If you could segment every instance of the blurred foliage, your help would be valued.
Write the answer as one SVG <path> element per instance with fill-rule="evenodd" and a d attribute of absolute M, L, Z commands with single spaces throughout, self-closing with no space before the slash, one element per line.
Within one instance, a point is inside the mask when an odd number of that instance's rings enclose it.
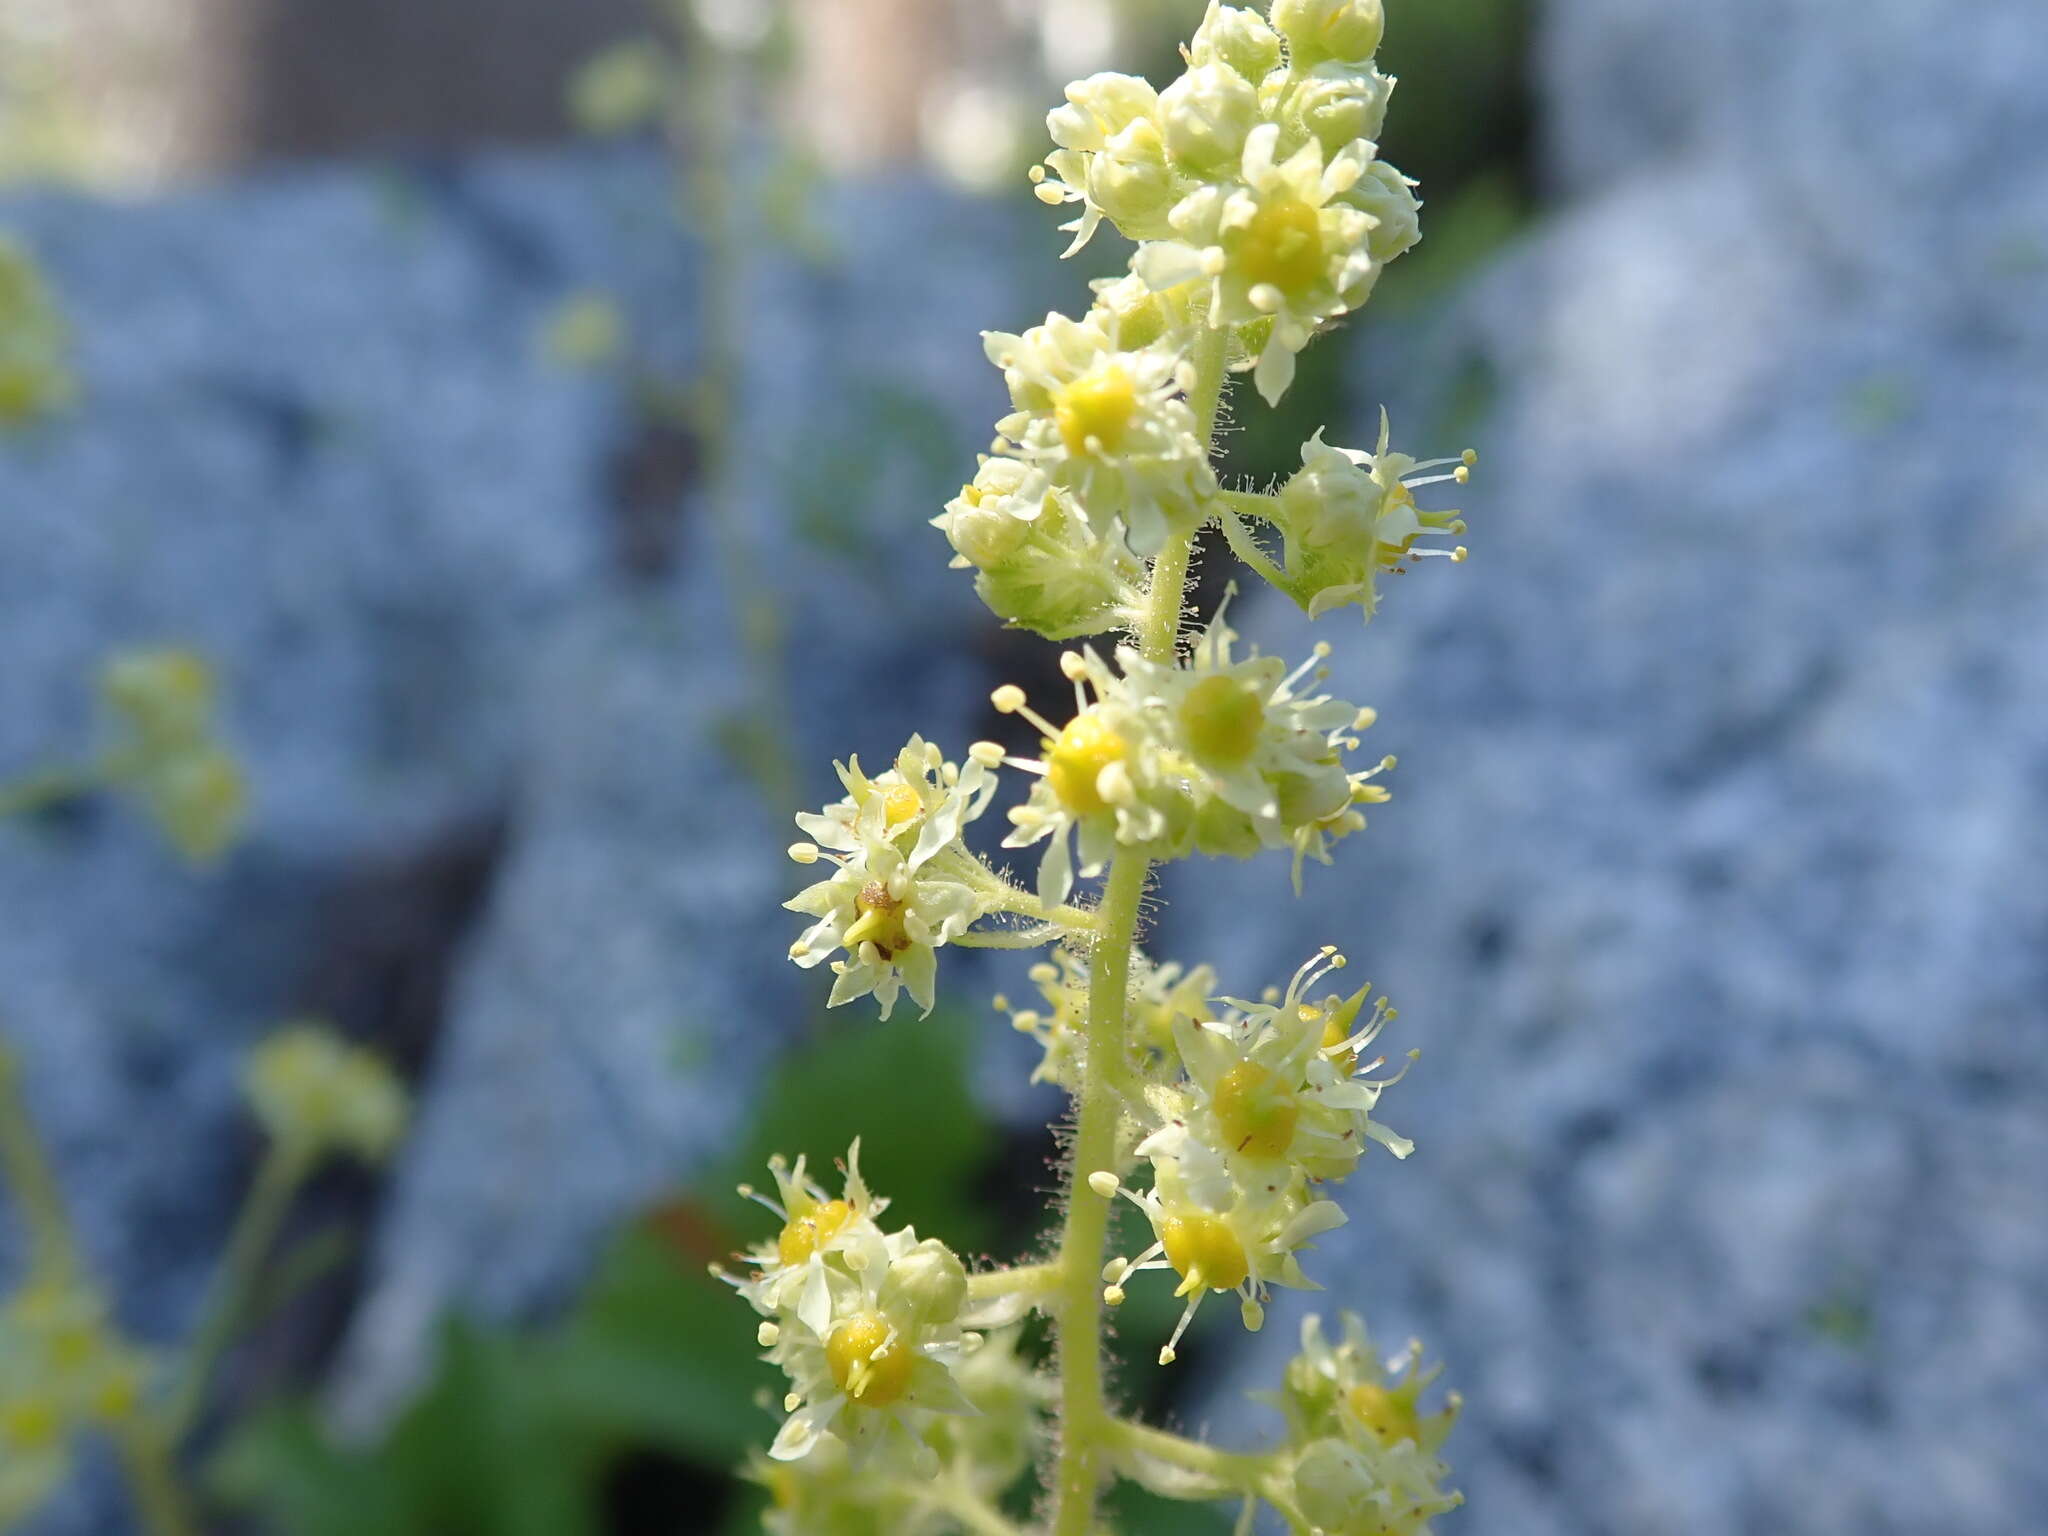
<path fill-rule="evenodd" d="M 1003 1235 L 980 1188 L 1000 1139 L 977 1108 L 968 1078 L 971 1022 L 940 1013 L 856 1029 L 833 1027 L 794 1052 L 766 1088 L 753 1124 L 727 1161 L 617 1235 L 566 1318 L 550 1329 L 520 1332 L 451 1318 L 442 1327 L 431 1377 L 381 1438 L 362 1446 L 337 1443 L 302 1402 L 265 1409 L 235 1432 L 211 1468 L 216 1492 L 292 1536 L 449 1536 L 575 1536 L 606 1531 L 606 1479 L 634 1453 L 660 1452 L 717 1479 L 772 1434 L 774 1373 L 758 1361 L 750 1313 L 706 1267 L 770 1233 L 774 1219 L 733 1191 L 740 1180 L 760 1181 L 768 1153 L 803 1154 L 824 1171 L 861 1135 L 863 1172 L 892 1199 L 891 1217 L 946 1236 L 965 1251 L 989 1250 Z M 670 1529 L 694 1528 L 679 1512 Z"/>

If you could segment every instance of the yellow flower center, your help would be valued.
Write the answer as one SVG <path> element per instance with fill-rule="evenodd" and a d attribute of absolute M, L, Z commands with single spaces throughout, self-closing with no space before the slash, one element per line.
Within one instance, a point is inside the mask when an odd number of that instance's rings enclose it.
<path fill-rule="evenodd" d="M 1299 1116 L 1299 1106 L 1293 1090 L 1269 1069 L 1249 1060 L 1231 1067 L 1218 1082 L 1212 1098 L 1213 1109 L 1228 1145 L 1243 1155 L 1264 1160 L 1284 1156 L 1293 1140 Z"/>
<path fill-rule="evenodd" d="M 1114 361 L 1101 365 L 1054 393 L 1054 419 L 1069 454 L 1114 453 L 1119 450 L 1138 408 L 1136 386 L 1126 370 Z"/>
<path fill-rule="evenodd" d="M 1365 1425 L 1382 1443 L 1390 1446 L 1406 1440 L 1421 1444 L 1421 1429 L 1415 1396 L 1411 1391 L 1391 1389 L 1377 1383 L 1363 1383 L 1349 1390 L 1348 1401 L 1353 1411 Z"/>
<path fill-rule="evenodd" d="M 1166 1218 L 1160 1225 L 1160 1235 L 1170 1264 L 1189 1282 L 1215 1290 L 1230 1290 L 1243 1283 L 1249 1273 L 1249 1263 L 1243 1247 L 1226 1223 L 1217 1217 L 1200 1211 L 1184 1216 Z"/>
<path fill-rule="evenodd" d="M 1253 752 L 1264 723 L 1264 706 L 1257 690 L 1239 680 L 1220 674 L 1211 676 L 1194 685 L 1181 705 L 1180 716 L 1191 750 L 1199 760 L 1223 766 L 1241 765 Z"/>
<path fill-rule="evenodd" d="M 841 943 L 850 952 L 857 951 L 862 943 L 872 942 L 884 958 L 890 958 L 909 946 L 910 940 L 904 923 L 903 904 L 894 897 L 883 882 L 871 881 L 857 894 L 854 905 L 860 916 L 846 930 Z"/>
<path fill-rule="evenodd" d="M 1298 198 L 1283 197 L 1264 200 L 1243 233 L 1239 263 L 1249 284 L 1270 284 L 1290 296 L 1299 295 L 1314 287 L 1325 276 L 1325 258 L 1319 211 Z"/>
<path fill-rule="evenodd" d="M 898 1341 L 883 1348 L 890 1331 L 888 1323 L 876 1313 L 865 1313 L 840 1324 L 832 1332 L 826 1346 L 827 1361 L 835 1382 L 854 1400 L 869 1407 L 885 1407 L 901 1398 L 909 1387 L 914 1361 L 913 1352 Z"/>
<path fill-rule="evenodd" d="M 906 783 L 889 787 L 884 796 L 885 829 L 891 832 L 922 814 L 923 802 L 915 788 Z"/>
<path fill-rule="evenodd" d="M 1325 1018 L 1320 1045 L 1321 1050 L 1327 1052 L 1336 1051 L 1330 1058 L 1341 1075 L 1349 1076 L 1355 1068 L 1357 1055 L 1354 1049 L 1335 1050 L 1349 1038 L 1348 1020 L 1339 1012 L 1333 1012 Z"/>
<path fill-rule="evenodd" d="M 778 1237 L 778 1257 L 784 1266 L 800 1264 L 814 1255 L 845 1227 L 854 1215 L 852 1207 L 844 1200 L 834 1199 L 792 1218 Z"/>
<path fill-rule="evenodd" d="M 1126 757 L 1126 747 L 1122 739 L 1093 711 L 1078 714 L 1062 731 L 1048 756 L 1048 778 L 1056 796 L 1066 806 L 1081 814 L 1096 814 L 1107 808 L 1097 786 L 1102 769 Z"/>

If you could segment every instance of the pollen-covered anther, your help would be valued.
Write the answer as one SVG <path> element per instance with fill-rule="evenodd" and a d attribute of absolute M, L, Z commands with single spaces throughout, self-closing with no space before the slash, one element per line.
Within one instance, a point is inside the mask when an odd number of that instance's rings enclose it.
<path fill-rule="evenodd" d="M 1112 1199 L 1118 1191 L 1119 1181 L 1116 1175 L 1108 1170 L 1097 1170 L 1089 1175 L 1087 1181 L 1089 1188 L 1099 1197 L 1106 1200 Z"/>

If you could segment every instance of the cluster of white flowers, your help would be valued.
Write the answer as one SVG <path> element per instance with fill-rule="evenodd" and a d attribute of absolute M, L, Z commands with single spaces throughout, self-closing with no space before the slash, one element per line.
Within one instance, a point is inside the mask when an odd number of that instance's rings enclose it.
<path fill-rule="evenodd" d="M 218 689 L 213 671 L 204 658 L 184 649 L 153 649 L 124 653 L 111 659 L 101 672 L 101 690 L 119 730 L 104 762 L 108 781 L 133 792 L 170 842 L 191 862 L 203 864 L 220 857 L 240 833 L 248 808 L 245 779 L 235 755 L 219 738 L 215 722 Z"/>
<path fill-rule="evenodd" d="M 1400 1077 L 1374 1077 L 1384 1061 L 1361 1062 L 1361 1055 L 1395 1013 L 1382 996 L 1366 1011 L 1370 988 L 1311 1000 L 1308 991 L 1345 961 L 1328 948 L 1297 971 L 1285 991 L 1256 1004 L 1231 998 L 1218 1018 L 1183 1012 L 1171 1025 L 1183 1076 L 1176 1082 L 1147 1084 L 1133 1113 L 1152 1128 L 1133 1151 L 1150 1165 L 1151 1187 L 1141 1193 L 1121 1191 L 1146 1214 L 1156 1241 L 1133 1260 L 1112 1262 L 1105 1299 L 1120 1304 L 1129 1275 L 1153 1268 L 1175 1270 L 1188 1305 L 1159 1358 L 1166 1364 L 1203 1298 L 1211 1291 L 1238 1291 L 1247 1328 L 1259 1328 L 1268 1287 L 1311 1288 L 1297 1257 L 1315 1237 L 1343 1223 L 1346 1214 L 1318 1188 L 1348 1176 L 1371 1141 L 1404 1159 L 1413 1145 L 1371 1117 L 1381 1093 Z M 1098 1178 L 1098 1191 L 1119 1189 L 1113 1175 Z"/>
<path fill-rule="evenodd" d="M 1085 879 L 1099 875 L 1118 845 L 1140 848 L 1160 861 L 1197 852 L 1245 857 L 1263 848 L 1292 850 L 1297 888 L 1304 858 L 1328 861 L 1328 844 L 1365 825 L 1359 806 L 1388 798 L 1374 780 L 1393 760 L 1352 772 L 1343 761 L 1375 714 L 1313 690 L 1327 647 L 1292 671 L 1277 657 L 1233 658 L 1234 635 L 1220 613 L 1196 640 L 1184 664 L 1153 663 L 1131 647 L 1118 647 L 1114 671 L 1092 649 L 1063 654 L 1063 668 L 1076 687 L 1076 714 L 1059 728 L 1027 707 L 1020 689 L 1008 685 L 994 695 L 998 710 L 1021 714 L 1043 733 L 1042 758 L 1008 758 L 1007 763 L 1039 776 L 1026 802 L 1012 809 L 1008 848 L 1046 843 L 1037 878 L 1042 901 L 1063 901 L 1071 889 L 1077 866 Z"/>
<path fill-rule="evenodd" d="M 1300 1353 L 1288 1364 L 1281 1391 L 1258 1395 L 1284 1413 L 1289 1428 L 1282 1511 L 1299 1524 L 1331 1536 L 1425 1536 L 1432 1518 L 1462 1504 L 1462 1494 L 1443 1488 L 1449 1471 L 1438 1454 L 1460 1411 L 1459 1396 L 1449 1393 L 1444 1408 L 1425 1416 L 1419 1401 L 1443 1368 L 1422 1368 L 1420 1343 L 1412 1342 L 1394 1359 L 1382 1362 L 1360 1318 L 1346 1312 L 1341 1343 L 1329 1342 L 1316 1315 L 1304 1320 Z"/>
<path fill-rule="evenodd" d="M 991 765 L 1000 759 L 1000 749 L 977 744 L 964 767 L 945 759 L 935 746 L 913 736 L 888 771 L 869 779 L 856 758 L 836 767 L 848 796 L 819 813 L 798 815 L 797 823 L 812 839 L 792 845 L 790 856 L 799 864 L 831 863 L 835 871 L 784 904 L 816 920 L 790 948 L 791 959 L 808 969 L 843 951 L 847 958 L 833 962 L 832 1007 L 873 992 L 886 1019 L 901 988 L 927 1012 L 933 1007 L 937 948 L 960 937 L 974 922 L 1000 908 L 1006 886 L 963 846 L 961 830 L 984 812 L 997 784 Z"/>
<path fill-rule="evenodd" d="M 274 1142 L 305 1165 L 336 1152 L 373 1164 L 387 1156 L 403 1134 L 408 1114 L 406 1091 L 388 1065 L 374 1053 L 352 1045 L 322 1023 L 303 1021 L 283 1026 L 251 1052 L 246 1071 L 246 1088 L 253 1110 Z"/>
<path fill-rule="evenodd" d="M 1042 199 L 1081 204 L 1073 250 L 1085 244 L 1105 218 L 1140 246 L 1132 270 L 1155 290 L 1197 286 L 1206 298 L 1206 324 L 1220 328 L 1253 327 L 1257 387 L 1269 403 L 1279 400 L 1293 378 L 1295 356 L 1321 328 L 1366 302 L 1383 268 L 1420 238 L 1412 183 L 1378 157 L 1376 144 L 1394 82 L 1374 66 L 1381 33 L 1380 6 L 1375 3 L 1286 3 L 1267 19 L 1248 9 L 1213 3 L 1190 45 L 1187 70 L 1162 92 L 1133 75 L 1097 74 L 1068 87 L 1066 104 L 1047 118 L 1057 149 L 1039 173 Z"/>
<path fill-rule="evenodd" d="M 907 1227 L 886 1231 L 877 1220 L 887 1206 L 860 1177 L 857 1141 L 845 1159 L 841 1196 L 832 1197 L 797 1164 L 770 1161 L 775 1196 L 741 1188 L 782 1222 L 776 1237 L 741 1255 L 751 1269 L 743 1275 L 721 1274 L 764 1318 L 757 1335 L 769 1359 L 789 1376 L 785 1421 L 767 1455 L 773 1462 L 793 1462 L 821 1454 L 823 1467 L 843 1453 L 877 1489 L 893 1475 L 929 1481 L 951 1460 L 971 1464 L 961 1475 L 980 1477 L 1032 1448 L 1038 1390 L 1018 1387 L 1019 1370 L 1008 1335 L 997 1341 L 968 1327 L 999 1316 L 993 1309 L 978 1317 L 969 1306 L 966 1268 L 945 1244 Z M 1005 1404 L 1000 1422 L 965 1429 L 940 1422 L 957 1416 L 982 1417 L 999 1401 Z M 795 1504 L 810 1483 L 781 1478 L 770 1485 Z M 824 1477 L 812 1498 L 849 1497 L 840 1479 Z"/>
<path fill-rule="evenodd" d="M 929 1012 L 940 946 L 1054 947 L 1028 974 L 1038 999 L 995 1006 L 1041 1048 L 1033 1079 L 1065 1088 L 1076 1104 L 1064 1218 L 1056 1258 L 972 1279 L 943 1243 L 885 1229 L 852 1161 L 836 1200 L 795 1168 L 774 1164 L 781 1231 L 733 1282 L 765 1318 L 760 1341 L 791 1378 L 784 1426 L 759 1474 L 776 1499 L 772 1530 L 839 1533 L 1001 1528 L 1000 1498 L 1043 1441 L 1044 1386 L 990 1330 L 1041 1306 L 1056 1326 L 1061 1373 L 1053 1529 L 1095 1529 L 1098 1482 L 1111 1466 L 1173 1496 L 1266 1499 L 1297 1529 L 1327 1536 L 1413 1536 L 1452 1503 L 1436 1453 L 1456 1409 L 1424 1419 L 1415 1403 L 1432 1376 L 1374 1361 L 1355 1322 L 1334 1348 L 1312 1327 L 1280 1397 L 1290 1439 L 1273 1453 L 1228 1455 L 1121 1419 L 1101 1387 L 1099 1304 L 1121 1305 L 1135 1276 L 1169 1270 L 1186 1305 L 1157 1358 L 1169 1364 L 1205 1296 L 1235 1291 L 1245 1326 L 1260 1328 L 1271 1286 L 1314 1288 L 1303 1257 L 1346 1216 L 1327 1192 L 1376 1144 L 1398 1159 L 1412 1147 L 1376 1118 L 1381 1094 L 1401 1076 L 1370 1048 L 1395 1011 L 1369 989 L 1317 991 L 1344 958 L 1327 948 L 1259 1002 L 1218 996 L 1212 969 L 1153 963 L 1137 946 L 1155 864 L 1192 857 L 1287 853 L 1294 881 L 1364 823 L 1395 759 L 1355 757 L 1377 716 L 1328 692 L 1325 644 L 1300 665 L 1240 648 L 1223 603 L 1199 630 L 1183 629 L 1189 572 L 1205 528 L 1313 619 L 1353 606 L 1372 619 L 1387 575 L 1429 555 L 1462 561 L 1463 514 L 1417 504 L 1425 487 L 1468 481 L 1475 455 L 1421 461 L 1394 450 L 1385 412 L 1371 452 L 1306 441 L 1300 471 L 1265 493 L 1220 484 L 1211 453 L 1228 372 L 1248 372 L 1269 404 L 1288 390 L 1300 348 L 1367 299 L 1385 266 L 1418 240 L 1416 198 L 1376 144 L 1394 82 L 1377 68 L 1381 0 L 1274 0 L 1263 11 L 1211 2 L 1171 85 L 1104 73 L 1074 84 L 1047 122 L 1057 149 L 1033 174 L 1043 201 L 1076 205 L 1074 250 L 1107 221 L 1138 246 L 1123 273 L 1096 281 L 1087 312 L 983 337 L 1010 400 L 973 478 L 934 520 L 987 605 L 1006 622 L 1057 640 L 1114 636 L 1060 653 L 1073 708 L 1040 715 L 1014 683 L 994 690 L 994 708 L 1035 728 L 1036 756 L 979 741 L 960 767 L 916 737 L 882 776 L 841 767 L 847 797 L 801 824 L 793 858 L 835 868 L 787 904 L 813 919 L 790 952 L 805 967 L 832 961 L 832 1005 L 873 992 L 885 1017 L 902 988 Z M 1037 851 L 1033 890 L 1014 884 L 964 843 L 1006 767 L 1031 776 L 1001 847 Z M 1116 1198 L 1144 1213 L 1150 1244 L 1105 1266 Z"/>
<path fill-rule="evenodd" d="M 41 1508 L 69 1474 L 76 1437 L 89 1428 L 117 1426 L 131 1420 L 141 1401 L 147 1374 L 146 1362 L 112 1330 L 99 1297 L 80 1280 L 46 1275 L 30 1279 L 0 1310 L 0 1530 L 11 1529 Z"/>

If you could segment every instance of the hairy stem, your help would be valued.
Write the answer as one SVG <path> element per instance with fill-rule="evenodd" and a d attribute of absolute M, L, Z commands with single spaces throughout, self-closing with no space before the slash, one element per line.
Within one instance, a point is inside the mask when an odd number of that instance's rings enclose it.
<path fill-rule="evenodd" d="M 1120 847 L 1113 859 L 1096 920 L 1064 1226 L 1058 1260 L 1059 1290 L 1053 1313 L 1058 1334 L 1061 1439 L 1053 1486 L 1055 1498 L 1052 1536 L 1090 1536 L 1105 1454 L 1111 1443 L 1103 1380 L 1100 1274 L 1111 1206 L 1087 1186 L 1090 1173 L 1115 1170 L 1121 1097 L 1116 1085 L 1126 1070 L 1126 1025 L 1131 959 L 1150 860 L 1141 850 Z M 1136 639 L 1142 654 L 1154 661 L 1170 661 L 1175 653 L 1193 547 L 1193 533 L 1171 534 L 1154 561 Z M 1227 363 L 1228 332 L 1202 326 L 1191 355 L 1196 374 L 1188 394 L 1205 443 L 1212 443 Z"/>
<path fill-rule="evenodd" d="M 987 1300 L 1019 1292 L 1036 1293 L 1056 1289 L 1061 1273 L 1057 1265 L 1045 1263 L 981 1272 L 969 1276 L 967 1294 L 970 1301 Z"/>

